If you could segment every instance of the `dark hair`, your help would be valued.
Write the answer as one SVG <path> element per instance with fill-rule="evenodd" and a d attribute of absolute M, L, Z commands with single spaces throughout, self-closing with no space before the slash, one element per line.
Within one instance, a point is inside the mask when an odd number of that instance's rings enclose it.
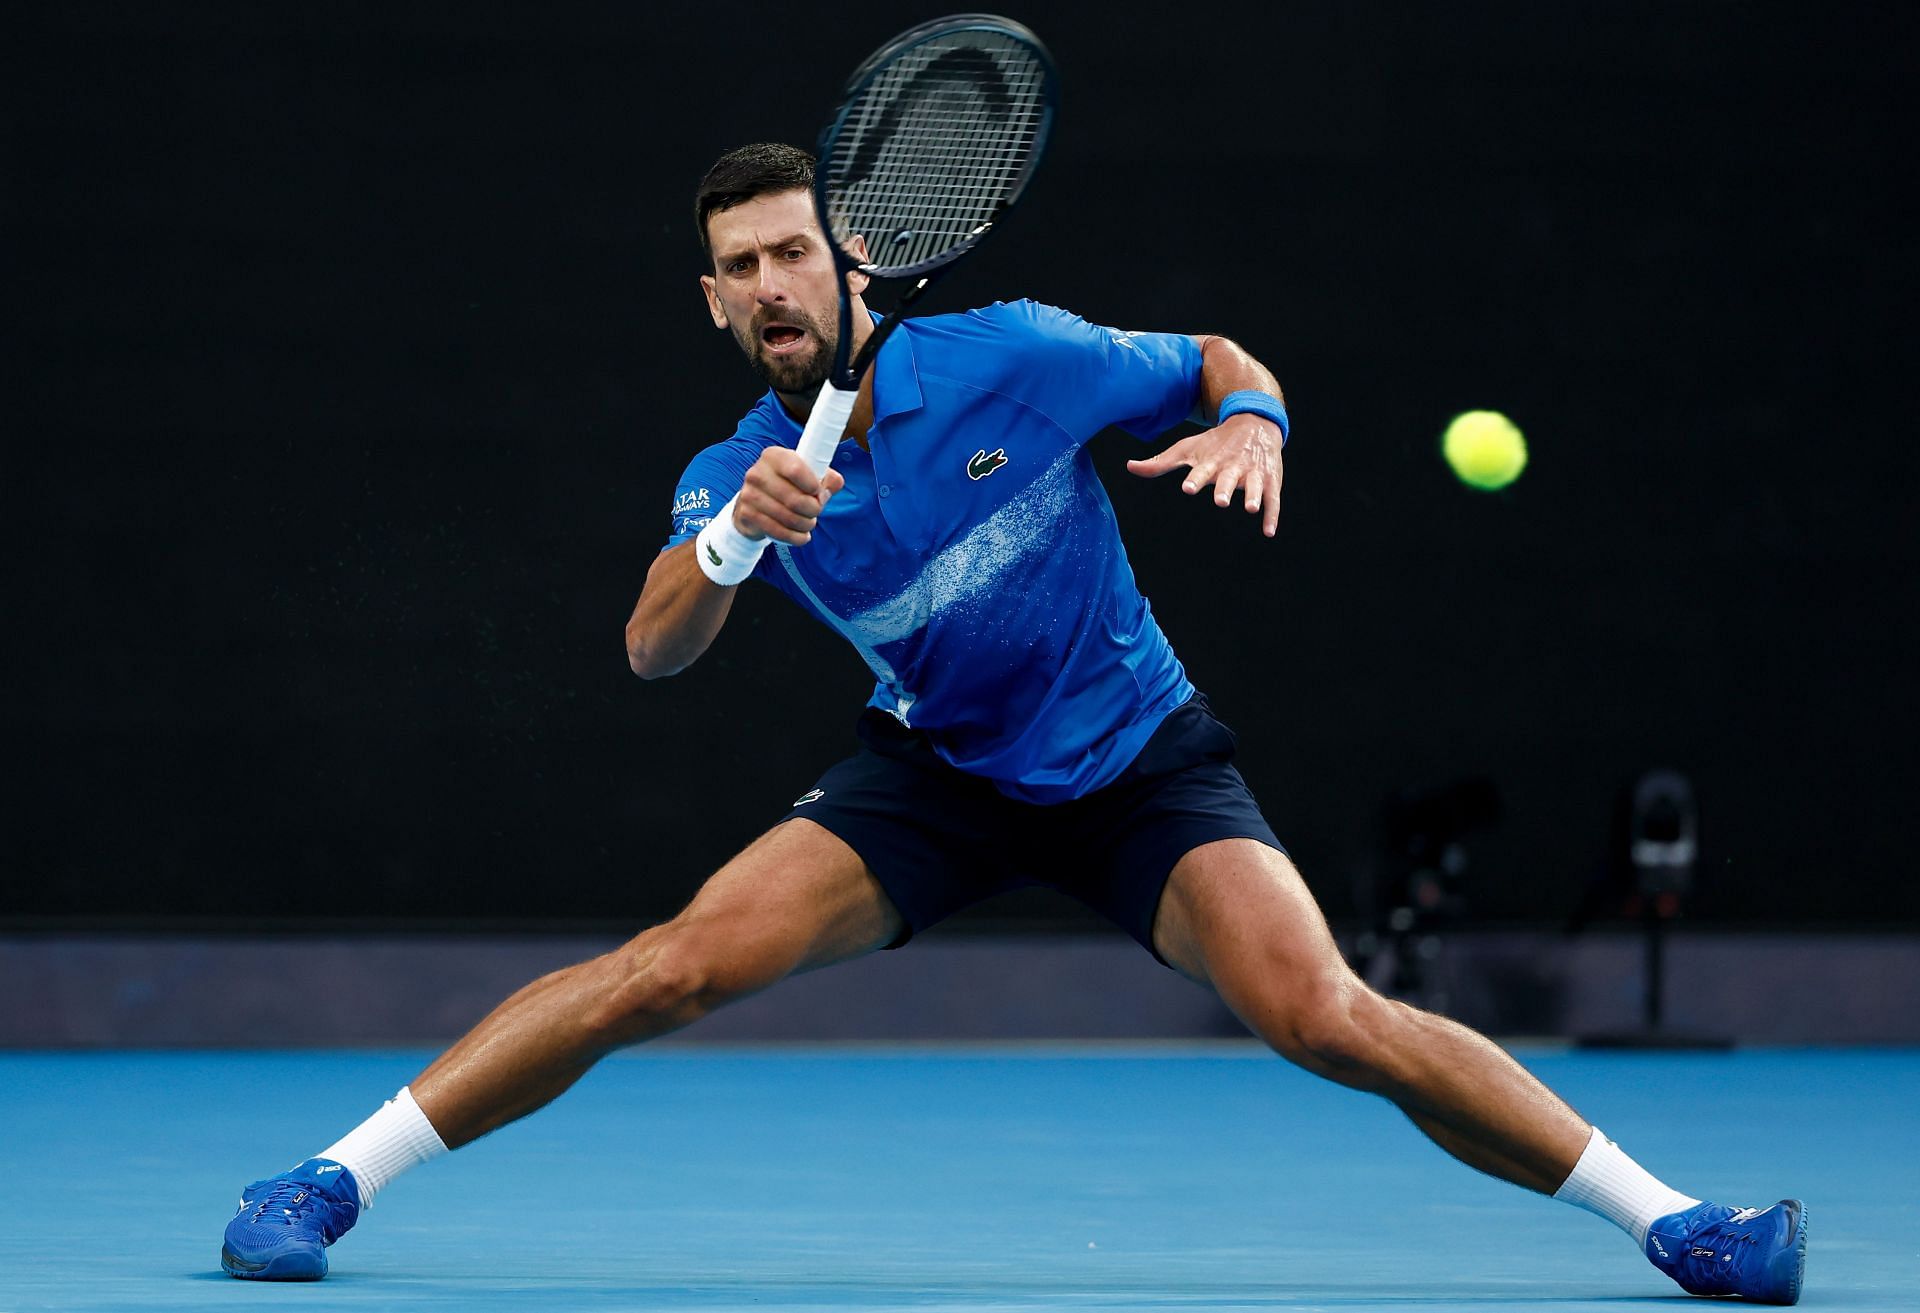
<path fill-rule="evenodd" d="M 735 207 L 764 195 L 813 187 L 816 158 L 805 150 L 781 143 L 754 143 L 735 148 L 721 156 L 702 179 L 695 197 L 695 222 L 702 248 L 710 260 L 712 254 L 707 224 L 710 214 Z"/>

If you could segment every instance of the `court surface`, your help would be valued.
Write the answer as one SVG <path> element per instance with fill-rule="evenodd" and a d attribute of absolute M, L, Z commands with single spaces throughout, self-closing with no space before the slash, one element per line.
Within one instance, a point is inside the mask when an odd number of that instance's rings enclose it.
<path fill-rule="evenodd" d="M 262 1285 L 218 1273 L 218 1239 L 241 1185 L 329 1144 L 423 1066 L 426 1052 L 0 1054 L 0 1313 L 47 1309 L 995 1310 L 1695 1308 L 1605 1222 L 1457 1168 L 1383 1103 L 1330 1087 L 1248 1047 L 1207 1049 L 657 1049 L 608 1061 L 549 1110 L 398 1181 L 333 1251 L 334 1275 L 319 1285 Z M 1659 1175 L 1681 1188 L 1733 1203 L 1768 1203 L 1789 1192 L 1809 1200 L 1812 1234 L 1806 1307 L 1920 1309 L 1920 1051 L 1792 1051 L 1682 1056 L 1540 1052 L 1522 1058 Z"/>

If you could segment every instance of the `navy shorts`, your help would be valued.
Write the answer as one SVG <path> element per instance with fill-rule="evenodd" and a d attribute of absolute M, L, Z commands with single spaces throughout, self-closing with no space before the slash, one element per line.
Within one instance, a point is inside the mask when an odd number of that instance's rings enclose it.
<path fill-rule="evenodd" d="M 1198 693 L 1166 718 L 1128 768 L 1109 785 L 1073 801 L 1044 806 L 1010 799 L 984 779 L 962 772 L 938 757 L 926 736 L 871 708 L 857 725 L 862 751 L 828 770 L 781 820 L 813 820 L 843 840 L 860 856 L 906 921 L 893 947 L 971 904 L 1003 892 L 1036 884 L 1056 888 L 1111 919 L 1151 952 L 1153 923 L 1165 884 L 1179 858 L 1200 845 L 1225 838 L 1251 838 L 1285 852 L 1232 763 L 1236 739 Z"/>

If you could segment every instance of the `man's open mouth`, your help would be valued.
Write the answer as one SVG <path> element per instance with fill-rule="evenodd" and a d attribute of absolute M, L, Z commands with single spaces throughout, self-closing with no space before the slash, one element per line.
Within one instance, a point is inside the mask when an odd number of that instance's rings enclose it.
<path fill-rule="evenodd" d="M 785 354 L 795 349 L 806 337 L 805 331 L 791 324 L 771 324 L 761 330 L 761 340 L 771 354 Z"/>

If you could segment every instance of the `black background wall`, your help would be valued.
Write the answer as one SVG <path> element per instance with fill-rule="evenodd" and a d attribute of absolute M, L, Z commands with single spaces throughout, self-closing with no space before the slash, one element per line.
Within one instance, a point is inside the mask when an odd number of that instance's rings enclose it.
<path fill-rule="evenodd" d="M 4 476 L 7 791 L 0 831 L 0 917 L 645 920 L 664 915 L 843 752 L 868 682 L 858 659 L 771 592 L 745 597 L 711 654 L 680 678 L 641 684 L 627 671 L 619 633 L 661 537 L 676 472 L 755 399 L 755 381 L 700 308 L 689 194 L 713 156 L 745 139 L 811 140 L 846 70 L 878 40 L 936 5 L 706 6 L 184 7 L 75 3 L 30 18 L 1 203 L 11 266 Z M 1275 366 L 1296 416 L 1280 537 L 1124 473 L 1124 435 L 1098 447 L 1143 586 L 1195 679 L 1242 734 L 1242 767 L 1335 916 L 1375 854 L 1388 792 L 1485 772 L 1502 790 L 1505 819 L 1477 843 L 1467 889 L 1481 919 L 1556 921 L 1603 864 L 1614 791 L 1649 765 L 1689 771 L 1703 796 L 1702 923 L 1920 923 L 1910 852 L 1916 763 L 1912 372 L 1915 243 L 1896 183 L 1909 168 L 1913 19 L 1898 5 L 1399 3 L 1021 7 L 1066 71 L 1056 144 L 1022 213 L 941 291 L 940 309 L 1027 294 L 1119 326 L 1230 333 Z M 1453 412 L 1507 410 L 1532 440 L 1532 468 L 1504 495 L 1467 493 L 1438 460 L 1436 434 Z"/>

